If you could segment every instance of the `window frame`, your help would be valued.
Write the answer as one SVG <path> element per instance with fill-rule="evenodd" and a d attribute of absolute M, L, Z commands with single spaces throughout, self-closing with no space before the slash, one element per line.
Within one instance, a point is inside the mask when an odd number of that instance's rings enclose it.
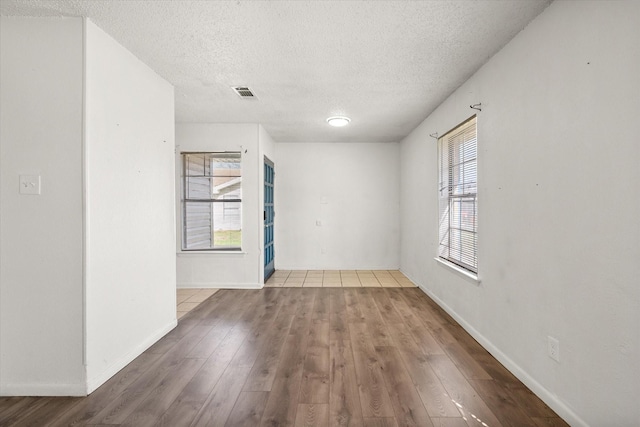
<path fill-rule="evenodd" d="M 478 173 L 477 162 L 478 146 L 477 115 L 473 115 L 457 125 L 437 139 L 438 180 L 438 240 L 436 261 L 448 266 L 465 276 L 479 282 L 478 277 Z M 464 228 L 463 221 L 465 216 L 462 207 L 466 203 L 471 204 L 471 229 Z M 457 203 L 459 211 L 457 216 L 458 226 L 452 228 L 452 203 Z M 451 244 L 451 238 L 456 232 L 458 235 L 459 243 Z M 465 139 L 469 133 L 467 128 L 473 127 L 472 137 Z M 467 158 L 470 149 L 469 142 L 471 142 L 473 158 Z M 464 176 L 470 173 L 474 180 L 470 180 Z M 458 162 L 454 164 L 454 158 L 458 158 Z M 464 225 L 469 228 L 469 222 Z M 470 243 L 468 235 L 472 236 Z M 457 256 L 451 253 L 457 251 Z M 443 150 L 447 149 L 446 156 Z M 469 244 L 472 249 L 468 250 Z M 455 140 L 459 137 L 460 141 Z"/>
<path fill-rule="evenodd" d="M 179 248 L 180 252 L 187 253 L 196 253 L 200 252 L 209 253 L 222 253 L 227 252 L 242 253 L 243 227 L 243 196 L 242 198 L 243 157 L 241 151 L 185 151 L 180 152 L 181 174 L 180 178 L 181 182 L 181 210 L 181 228 L 180 232 L 181 240 Z M 202 203 L 209 204 L 213 207 L 214 203 L 239 203 L 240 243 L 238 246 L 215 246 L 214 237 L 215 230 L 212 228 L 211 247 L 187 248 L 187 203 Z M 240 197 L 231 199 L 224 198 L 218 199 L 211 198 L 207 199 L 198 198 L 196 199 L 188 198 L 188 177 L 196 177 L 199 175 L 188 175 L 187 158 L 190 155 L 211 155 L 213 158 L 216 155 L 223 155 L 228 157 L 232 155 L 239 160 L 240 166 Z M 203 177 L 214 177 L 212 169 L 210 175 L 202 174 Z M 211 212 L 212 218 L 215 213 Z"/>

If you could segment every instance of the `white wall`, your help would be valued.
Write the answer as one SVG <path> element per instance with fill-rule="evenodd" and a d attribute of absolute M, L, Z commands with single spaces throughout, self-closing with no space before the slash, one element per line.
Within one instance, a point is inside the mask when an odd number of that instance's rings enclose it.
<path fill-rule="evenodd" d="M 178 287 L 249 288 L 262 287 L 261 268 L 262 199 L 260 198 L 262 183 L 259 179 L 262 168 L 261 150 L 259 146 L 260 128 L 259 124 L 201 124 L 180 123 L 176 125 L 176 153 L 175 157 L 176 171 L 175 177 L 177 226 L 175 231 L 177 236 L 177 277 Z M 180 153 L 190 151 L 241 151 L 242 158 L 242 250 L 238 252 L 184 251 L 180 251 L 181 215 L 181 174 Z"/>
<path fill-rule="evenodd" d="M 81 395 L 86 390 L 83 361 L 83 307 L 82 126 L 83 104 L 82 72 L 83 54 L 82 19 L 65 19 L 13 18 L 2 17 L 0 28 L 0 264 L 0 394 Z M 41 175 L 41 195 L 18 195 L 19 174 Z"/>
<path fill-rule="evenodd" d="M 277 156 L 275 192 L 275 264 L 277 269 L 397 269 L 399 265 L 399 248 L 400 236 L 399 213 L 399 144 L 393 143 L 277 143 Z"/>
<path fill-rule="evenodd" d="M 174 108 L 173 87 L 91 22 L 87 20 L 86 33 L 86 173 L 87 239 L 86 262 L 86 354 L 89 391 L 96 388 L 176 325 L 176 298 L 174 189 Z"/>
<path fill-rule="evenodd" d="M 640 199 L 640 149 L 638 144 L 640 100 L 640 2 L 555 2 L 473 76 L 402 142 L 402 270 L 449 310 L 482 343 L 572 425 L 613 426 L 637 425 L 640 420 L 637 399 L 640 393 L 640 262 Z M 470 283 L 435 262 L 438 220 L 436 143 L 428 134 L 438 131 L 440 135 L 472 114 L 469 104 L 483 102 L 478 118 L 479 170 L 479 265 L 480 285 Z M 547 335 L 560 340 L 560 363 L 547 357 Z"/>
<path fill-rule="evenodd" d="M 176 325 L 175 299 L 174 155 L 173 88 L 89 21 L 85 27 L 82 19 L 50 18 L 1 18 L 1 168 L 0 335 L 0 395 L 83 395 L 96 388 Z M 18 195 L 19 174 L 41 175 L 42 195 Z"/>

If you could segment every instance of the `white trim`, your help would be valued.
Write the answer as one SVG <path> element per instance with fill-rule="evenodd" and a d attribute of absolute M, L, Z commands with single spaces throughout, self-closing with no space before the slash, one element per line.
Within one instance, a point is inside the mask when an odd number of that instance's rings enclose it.
<path fill-rule="evenodd" d="M 464 319 L 448 306 L 439 298 L 422 285 L 418 284 L 418 287 L 452 317 L 483 347 L 515 376 L 534 392 L 533 393 L 546 403 L 550 407 L 562 418 L 572 426 L 577 427 L 589 427 L 589 425 L 575 413 L 563 402 L 554 394 L 539 383 L 522 368 L 512 360 L 490 341 L 474 328 Z M 416 285 L 417 282 L 411 279 Z"/>
<path fill-rule="evenodd" d="M 54 396 L 58 397 L 62 396 L 83 397 L 87 396 L 87 388 L 85 383 L 63 384 L 43 384 L 32 383 L 28 384 L 4 384 L 0 389 L 0 396 L 35 396 L 39 397 L 48 396 Z"/>
<path fill-rule="evenodd" d="M 203 254 L 207 255 L 216 254 L 227 254 L 244 255 L 248 253 L 243 251 L 238 250 L 234 251 L 235 250 L 189 250 L 183 251 L 185 250 L 180 250 L 175 253 L 179 256 L 194 254 L 198 254 L 202 255 Z"/>
<path fill-rule="evenodd" d="M 226 283 L 204 282 L 198 282 L 194 283 L 177 283 L 177 289 L 262 289 L 265 285 L 258 283 Z"/>
<path fill-rule="evenodd" d="M 82 232 L 83 236 L 82 243 L 82 338 L 82 358 L 84 379 L 86 384 L 87 372 L 87 346 L 88 340 L 87 335 L 87 290 L 88 276 L 89 254 L 87 249 L 89 246 L 89 220 L 90 216 L 89 207 L 89 195 L 88 190 L 89 186 L 88 163 L 89 155 L 87 121 L 87 44 L 87 22 L 90 18 L 84 17 L 82 19 L 83 68 L 82 87 L 83 94 L 82 105 L 82 166 Z"/>
<path fill-rule="evenodd" d="M 380 271 L 400 271 L 398 266 L 384 266 L 364 267 L 360 266 L 356 267 L 336 267 L 328 268 L 316 266 L 308 267 L 301 267 L 297 266 L 293 267 L 287 266 L 282 266 L 278 265 L 275 271 L 284 270 L 290 271 L 303 270 L 310 271 L 317 270 L 338 271 L 342 270 L 363 271 L 371 271 L 375 270 Z"/>
<path fill-rule="evenodd" d="M 435 257 L 434 259 L 439 264 L 450 270 L 454 272 L 458 275 L 471 282 L 480 285 L 481 281 L 477 275 L 453 263 L 447 261 L 439 257 Z"/>
<path fill-rule="evenodd" d="M 158 330 L 128 353 L 113 363 L 100 374 L 92 378 L 88 378 L 87 381 L 86 389 L 87 394 L 91 393 L 107 381 L 127 365 L 130 363 L 145 351 L 177 326 L 177 319 L 174 318 L 173 320 L 163 327 Z"/>

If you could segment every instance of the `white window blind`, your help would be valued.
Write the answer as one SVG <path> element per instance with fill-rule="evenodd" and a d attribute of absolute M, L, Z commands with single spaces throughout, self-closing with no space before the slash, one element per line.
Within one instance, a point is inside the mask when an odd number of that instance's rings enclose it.
<path fill-rule="evenodd" d="M 476 117 L 474 116 L 438 139 L 439 163 L 439 241 L 438 256 L 476 274 L 478 269 L 477 262 L 477 142 Z"/>

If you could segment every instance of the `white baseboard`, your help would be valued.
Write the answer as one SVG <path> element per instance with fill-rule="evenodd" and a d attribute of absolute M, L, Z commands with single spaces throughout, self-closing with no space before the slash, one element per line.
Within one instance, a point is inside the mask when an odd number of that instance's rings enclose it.
<path fill-rule="evenodd" d="M 335 271 L 344 270 L 368 270 L 366 271 L 375 270 L 387 270 L 392 271 L 399 270 L 399 266 L 368 266 L 346 267 L 330 267 L 308 266 L 277 266 L 276 271 L 281 270 L 331 270 Z"/>
<path fill-rule="evenodd" d="M 0 396 L 63 396 L 82 397 L 87 395 L 86 383 L 66 384 L 35 384 L 4 384 L 0 385 Z"/>
<path fill-rule="evenodd" d="M 175 318 L 166 325 L 159 329 L 125 355 L 112 364 L 105 370 L 92 378 L 87 378 L 86 394 L 89 394 L 94 391 L 112 377 L 160 339 L 177 326 L 177 320 Z"/>
<path fill-rule="evenodd" d="M 198 289 L 262 289 L 265 285 L 258 283 L 225 283 L 205 282 L 187 283 L 183 282 L 177 284 L 177 289 L 193 288 Z"/>
<path fill-rule="evenodd" d="M 435 295 L 431 291 L 403 272 L 413 283 L 417 284 L 419 288 L 451 316 L 477 341 L 494 357 L 503 365 L 562 418 L 572 426 L 577 427 L 589 427 L 587 423 L 582 419 L 554 394 L 545 388 L 523 369 L 513 361 L 505 354 L 457 313 Z"/>

